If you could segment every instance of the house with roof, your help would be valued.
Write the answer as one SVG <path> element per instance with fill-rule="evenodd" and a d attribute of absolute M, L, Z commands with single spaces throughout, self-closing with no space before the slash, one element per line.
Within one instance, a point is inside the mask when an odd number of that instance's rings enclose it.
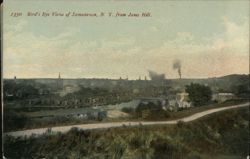
<path fill-rule="evenodd" d="M 224 102 L 231 99 L 235 98 L 235 95 L 232 93 L 228 93 L 222 92 L 224 93 L 220 92 L 222 93 L 216 93 L 212 95 L 212 100 L 216 101 L 220 102 L 218 103 Z"/>
<path fill-rule="evenodd" d="M 178 111 L 180 109 L 186 109 L 192 107 L 192 103 L 189 100 L 189 94 L 184 91 L 185 92 L 178 93 L 175 95 L 170 95 L 168 96 L 168 100 L 167 104 L 165 108 L 166 109 L 170 111 Z"/>

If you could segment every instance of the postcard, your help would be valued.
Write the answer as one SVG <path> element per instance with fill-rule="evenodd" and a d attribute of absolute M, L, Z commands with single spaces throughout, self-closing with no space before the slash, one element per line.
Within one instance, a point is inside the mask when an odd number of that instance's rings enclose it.
<path fill-rule="evenodd" d="M 246 0 L 215 1 L 189 0 L 154 0 L 105 0 L 101 1 L 77 0 L 70 1 L 64 0 L 5 0 L 2 5 L 2 69 L 3 151 L 3 158 L 10 159 L 160 159 L 242 159 L 249 158 L 249 97 L 250 93 L 249 80 L 249 30 L 250 2 Z"/>

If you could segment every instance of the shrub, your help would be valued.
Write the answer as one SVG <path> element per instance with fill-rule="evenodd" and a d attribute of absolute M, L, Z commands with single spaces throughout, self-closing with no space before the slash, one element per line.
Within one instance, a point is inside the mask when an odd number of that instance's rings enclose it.
<path fill-rule="evenodd" d="M 123 107 L 121 110 L 122 112 L 129 113 L 130 114 L 134 112 L 134 108 L 127 107 Z"/>
<path fill-rule="evenodd" d="M 181 120 L 180 119 L 177 123 L 177 127 L 182 128 L 184 126 L 185 122 Z"/>
<path fill-rule="evenodd" d="M 190 83 L 192 84 L 186 86 L 186 92 L 189 93 L 189 97 L 190 101 L 195 105 L 193 106 L 200 106 L 204 105 L 209 104 L 212 98 L 212 92 L 210 87 L 203 85 L 194 83 Z"/>

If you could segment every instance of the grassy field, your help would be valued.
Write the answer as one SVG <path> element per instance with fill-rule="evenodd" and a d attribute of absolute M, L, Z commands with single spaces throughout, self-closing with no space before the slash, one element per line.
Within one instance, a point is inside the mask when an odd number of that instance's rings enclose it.
<path fill-rule="evenodd" d="M 111 122 L 130 121 L 140 121 L 144 120 L 151 121 L 159 121 L 164 120 L 164 121 L 177 119 L 181 118 L 200 112 L 210 109 L 214 108 L 223 107 L 234 105 L 247 102 L 246 100 L 241 100 L 237 101 L 229 101 L 222 103 L 198 107 L 193 107 L 189 109 L 185 109 L 177 112 L 168 112 L 168 116 L 156 118 L 144 119 L 137 116 L 133 114 L 125 118 L 105 118 L 101 120 L 93 118 L 94 119 L 90 119 L 72 118 L 66 117 L 66 114 L 76 113 L 90 112 L 111 109 L 108 107 L 103 108 L 101 107 L 96 109 L 90 108 L 67 109 L 49 110 L 44 111 L 32 112 L 19 112 L 15 113 L 11 112 L 5 112 L 4 126 L 5 124 L 4 132 L 20 130 L 48 127 L 59 126 L 63 126 L 76 124 L 99 123 Z M 118 110 L 122 109 L 120 105 L 117 109 Z M 128 104 L 124 106 L 130 106 Z M 114 107 L 110 107 L 113 109 L 115 109 Z"/>
<path fill-rule="evenodd" d="M 176 125 L 146 126 L 115 128 L 110 129 L 85 131 L 74 128 L 65 134 L 47 135 L 46 134 L 38 138 L 22 138 L 4 137 L 4 152 L 6 157 L 14 159 L 39 158 L 44 158 L 77 159 L 136 159 L 241 159 L 245 159 L 248 153 L 248 142 L 249 126 L 248 122 L 249 112 L 248 108 L 241 108 L 239 109 L 229 110 L 213 114 L 190 123 L 184 123 L 180 122 Z"/>
<path fill-rule="evenodd" d="M 180 111 L 170 114 L 169 120 L 176 119 L 184 117 L 200 112 L 211 109 L 216 108 L 229 106 L 234 105 L 240 104 L 248 102 L 247 100 L 230 100 L 232 101 L 228 100 L 230 101 L 226 101 L 223 103 L 219 103 L 207 105 L 206 106 L 194 107 L 190 109 L 187 109 Z"/>

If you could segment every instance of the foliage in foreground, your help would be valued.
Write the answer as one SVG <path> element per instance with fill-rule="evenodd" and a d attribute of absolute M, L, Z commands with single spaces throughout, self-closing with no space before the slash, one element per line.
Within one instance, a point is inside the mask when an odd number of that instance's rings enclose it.
<path fill-rule="evenodd" d="M 186 123 L 180 122 L 176 125 L 172 126 L 151 126 L 145 127 L 141 126 L 137 127 L 133 127 L 108 129 L 100 131 L 99 130 L 85 131 L 74 128 L 65 134 L 49 135 L 44 135 L 38 138 L 32 137 L 27 139 L 8 137 L 4 138 L 4 150 L 6 158 L 58 158 L 62 159 L 70 158 L 75 159 L 79 158 L 88 159 L 101 159 L 105 158 L 110 159 L 180 159 L 197 159 L 202 158 L 206 155 L 210 156 L 223 155 L 246 156 L 248 152 L 248 131 L 249 127 L 248 122 L 248 113 L 247 109 L 242 109 L 238 110 L 232 110 L 215 114 L 191 123 Z"/>

